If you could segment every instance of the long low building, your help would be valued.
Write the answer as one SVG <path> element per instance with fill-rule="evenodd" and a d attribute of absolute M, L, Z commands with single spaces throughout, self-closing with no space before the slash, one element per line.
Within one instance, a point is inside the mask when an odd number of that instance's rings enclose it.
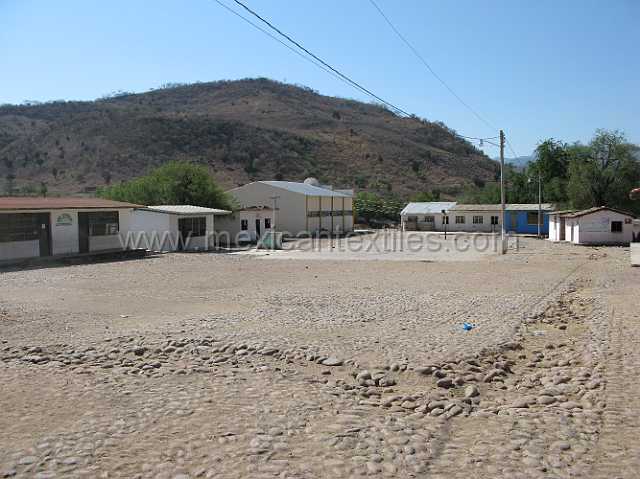
<path fill-rule="evenodd" d="M 401 225 L 404 230 L 439 231 L 480 232 L 499 232 L 501 228 L 501 204 L 459 204 L 455 202 L 422 202 L 420 203 L 409 203 L 401 212 Z M 540 207 L 542 212 L 541 229 L 541 234 L 548 234 L 549 214 L 555 209 L 553 204 L 546 203 L 540 204 L 506 204 L 505 209 L 505 219 L 506 231 L 518 234 L 536 234 L 538 230 L 538 212 Z"/>
<path fill-rule="evenodd" d="M 58 256 L 124 250 L 120 233 L 129 231 L 133 209 L 139 205 L 96 198 L 12 197 L 0 197 L 0 261 L 41 257 Z"/>
<path fill-rule="evenodd" d="M 353 231 L 353 194 L 348 190 L 334 190 L 307 182 L 303 183 L 286 181 L 256 181 L 228 191 L 242 209 L 271 207 L 275 209 L 277 214 L 272 218 L 272 224 L 271 228 L 292 236 L 323 233 L 339 234 Z"/>

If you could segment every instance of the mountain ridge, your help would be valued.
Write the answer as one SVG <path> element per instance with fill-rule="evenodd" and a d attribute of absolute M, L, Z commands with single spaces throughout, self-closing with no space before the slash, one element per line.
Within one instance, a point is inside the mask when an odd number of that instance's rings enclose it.
<path fill-rule="evenodd" d="M 411 118 L 401 118 L 381 106 L 347 99 L 322 95 L 308 88 L 281 83 L 266 79 L 246 79 L 171 86 L 142 93 L 123 93 L 93 101 L 54 102 L 32 105 L 7 105 L 0 107 L 0 175 L 4 182 L 4 192 L 34 192 L 44 182 L 50 194 L 73 194 L 90 192 L 99 186 L 139 176 L 170 160 L 185 160 L 208 165 L 213 176 L 227 189 L 254 180 L 281 179 L 300 181 L 312 175 L 323 182 L 406 198 L 414 192 L 437 188 L 451 191 L 493 180 L 497 171 L 496 163 L 441 123 Z"/>

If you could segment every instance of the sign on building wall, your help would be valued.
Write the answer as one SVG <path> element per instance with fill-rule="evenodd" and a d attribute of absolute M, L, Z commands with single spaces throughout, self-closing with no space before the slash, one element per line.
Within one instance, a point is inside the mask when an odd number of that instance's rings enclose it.
<path fill-rule="evenodd" d="M 63 213 L 58 216 L 56 220 L 56 226 L 71 226 L 73 223 L 73 219 L 71 215 L 67 213 Z"/>

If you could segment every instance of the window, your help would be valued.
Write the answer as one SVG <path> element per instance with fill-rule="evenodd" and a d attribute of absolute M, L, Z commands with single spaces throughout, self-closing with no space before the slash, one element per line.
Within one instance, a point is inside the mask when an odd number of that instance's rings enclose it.
<path fill-rule="evenodd" d="M 491 216 L 491 225 L 498 225 L 499 223 L 499 217 L 497 216 Z"/>
<path fill-rule="evenodd" d="M 623 225 L 622 221 L 611 221 L 611 232 L 620 233 L 623 231 Z"/>
<path fill-rule="evenodd" d="M 528 212 L 527 215 L 527 224 L 531 226 L 536 225 L 537 227 L 538 223 L 538 212 Z"/>
<path fill-rule="evenodd" d="M 465 217 L 463 216 L 456 216 L 455 219 L 455 223 L 458 224 L 464 224 L 465 222 Z"/>
<path fill-rule="evenodd" d="M 119 214 L 116 210 L 112 212 L 96 212 L 88 213 L 89 231 L 89 236 L 105 236 L 118 234 L 119 230 Z"/>
<path fill-rule="evenodd" d="M 0 242 L 29 241 L 38 240 L 40 236 L 39 230 L 40 226 L 37 214 L 0 214 Z"/>
<path fill-rule="evenodd" d="M 449 224 L 449 217 L 445 215 L 444 217 L 443 215 L 443 224 Z"/>
<path fill-rule="evenodd" d="M 473 224 L 483 224 L 483 216 L 481 215 L 477 215 L 473 216 Z"/>
<path fill-rule="evenodd" d="M 178 222 L 178 227 L 180 231 L 183 238 L 188 236 L 193 237 L 201 237 L 206 235 L 206 217 L 189 217 L 187 218 L 180 218 Z"/>
<path fill-rule="evenodd" d="M 264 221 L 265 229 L 271 229 L 271 219 L 269 218 L 265 218 Z"/>
<path fill-rule="evenodd" d="M 435 220 L 434 216 L 425 216 L 424 219 L 425 222 L 428 223 L 434 223 Z"/>
<path fill-rule="evenodd" d="M 242 219 L 241 222 L 241 230 L 244 231 L 248 230 L 248 220 L 246 219 Z"/>

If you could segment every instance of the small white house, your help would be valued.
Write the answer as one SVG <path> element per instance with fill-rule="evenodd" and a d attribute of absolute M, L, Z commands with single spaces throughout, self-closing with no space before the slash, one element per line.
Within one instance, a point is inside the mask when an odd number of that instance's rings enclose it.
<path fill-rule="evenodd" d="M 129 231 L 133 209 L 140 205 L 95 198 L 65 197 L 0 197 L 0 261 L 7 261 L 38 257 L 63 256 L 93 253 L 121 251 L 127 248 L 121 240 Z"/>
<path fill-rule="evenodd" d="M 323 232 L 334 234 L 349 232 L 353 230 L 353 195 L 351 190 L 336 190 L 321 186 L 314 180 L 310 178 L 303 183 L 286 181 L 256 181 L 228 191 L 242 209 L 271 206 L 278 211 L 277 226 L 278 231 L 288 236 L 315 234 Z"/>
<path fill-rule="evenodd" d="M 265 232 L 275 230 L 276 211 L 267 206 L 255 206 L 241 209 L 219 219 L 217 229 L 220 242 L 224 244 L 232 244 L 237 245 L 245 243 L 256 243 L 263 236 Z"/>
<path fill-rule="evenodd" d="M 633 224 L 634 214 L 604 206 L 600 206 L 564 215 L 565 225 L 565 240 L 575 244 L 588 245 L 622 245 L 629 244 L 633 237 Z"/>
<path fill-rule="evenodd" d="M 157 205 L 138 208 L 134 210 L 132 218 L 131 231 L 127 239 L 129 245 L 154 251 L 164 252 L 177 251 L 200 251 L 212 249 L 216 245 L 217 218 L 230 215 L 232 211 L 187 205 Z"/>

